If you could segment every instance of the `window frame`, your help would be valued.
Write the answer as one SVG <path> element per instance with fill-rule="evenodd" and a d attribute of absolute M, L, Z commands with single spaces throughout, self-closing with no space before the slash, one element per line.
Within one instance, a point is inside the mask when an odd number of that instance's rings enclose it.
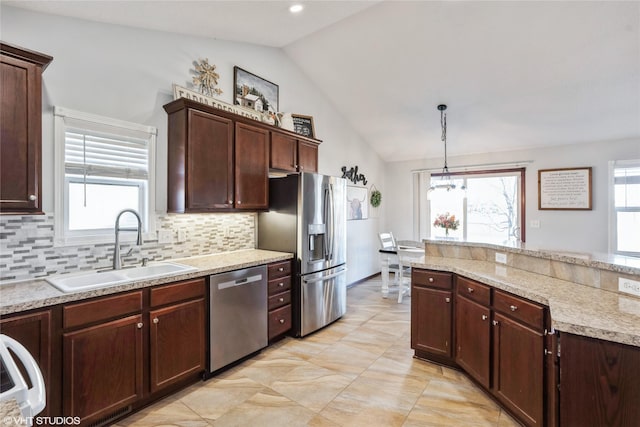
<path fill-rule="evenodd" d="M 520 215 L 520 240 L 522 243 L 526 242 L 526 167 L 519 167 L 519 168 L 475 170 L 469 171 L 458 171 L 447 173 L 431 173 L 429 178 L 439 178 L 447 176 L 454 178 L 458 177 L 485 175 L 515 174 L 519 172 L 520 186 L 520 201 L 519 205 Z M 466 238 L 467 223 L 466 225 L 467 215 L 466 211 L 467 207 L 466 197 L 465 196 L 463 204 L 465 212 L 464 216 L 461 220 L 465 222 L 464 227 Z M 428 203 L 428 211 L 427 213 L 430 218 L 431 212 L 430 202 Z M 429 230 L 429 236 L 431 237 Z"/>
<path fill-rule="evenodd" d="M 610 225 L 609 234 L 609 252 L 613 253 L 617 255 L 636 257 L 640 257 L 640 252 L 626 251 L 618 250 L 618 226 L 617 222 L 618 212 L 636 212 L 640 213 L 640 206 L 634 207 L 617 207 L 615 197 L 616 178 L 615 173 L 617 169 L 626 169 L 636 167 L 640 167 L 640 159 L 632 160 L 615 160 L 609 162 L 609 194 L 609 221 Z M 640 181 L 640 177 L 634 177 L 632 181 Z"/>
<path fill-rule="evenodd" d="M 68 191 L 70 182 L 85 182 L 85 178 L 66 174 L 65 157 L 66 130 L 81 129 L 90 132 L 101 132 L 116 136 L 127 137 L 133 136 L 147 141 L 148 159 L 148 173 L 145 185 L 140 179 L 133 179 L 126 184 L 126 179 L 104 176 L 86 176 L 86 182 L 97 184 L 115 184 L 120 182 L 124 185 L 130 185 L 142 187 L 143 191 L 140 197 L 138 209 L 142 219 L 145 239 L 155 239 L 156 226 L 155 221 L 155 180 L 156 176 L 155 161 L 157 128 L 149 126 L 67 109 L 56 105 L 54 111 L 54 163 L 54 189 L 55 193 L 54 208 L 54 246 L 65 246 L 106 243 L 112 243 L 114 239 L 114 228 L 79 231 L 69 231 L 69 214 Z M 133 233 L 123 233 L 121 240 L 125 242 L 134 241 Z"/>

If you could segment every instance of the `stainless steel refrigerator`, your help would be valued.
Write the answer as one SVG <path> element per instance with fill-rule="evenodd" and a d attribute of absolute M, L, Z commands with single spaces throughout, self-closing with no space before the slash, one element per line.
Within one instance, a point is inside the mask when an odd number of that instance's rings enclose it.
<path fill-rule="evenodd" d="M 295 253 L 294 277 L 292 288 L 293 329 L 296 336 L 304 336 L 317 330 L 340 318 L 346 311 L 346 179 L 310 173 L 302 173 L 275 178 L 271 178 L 269 188 L 270 207 L 268 212 L 263 212 L 258 215 L 258 248 Z"/>

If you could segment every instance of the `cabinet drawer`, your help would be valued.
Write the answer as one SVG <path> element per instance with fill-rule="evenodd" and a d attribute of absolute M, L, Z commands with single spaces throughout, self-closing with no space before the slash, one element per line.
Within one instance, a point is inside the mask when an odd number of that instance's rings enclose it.
<path fill-rule="evenodd" d="M 268 293 L 270 296 L 279 293 L 283 292 L 287 290 L 290 290 L 291 286 L 291 276 L 284 277 L 275 279 L 268 282 Z"/>
<path fill-rule="evenodd" d="M 269 297 L 268 300 L 268 310 L 273 310 L 280 307 L 291 303 L 291 295 L 290 291 L 286 291 Z"/>
<path fill-rule="evenodd" d="M 491 288 L 488 286 L 460 276 L 456 276 L 457 289 L 457 293 L 480 304 L 488 306 L 490 305 Z"/>
<path fill-rule="evenodd" d="M 268 334 L 269 340 L 283 333 L 288 331 L 291 327 L 291 306 L 290 304 L 268 313 Z"/>
<path fill-rule="evenodd" d="M 544 326 L 544 307 L 537 304 L 499 290 L 494 290 L 494 309 L 503 313 L 515 319 L 523 322 L 531 326 L 540 331 L 542 331 Z"/>
<path fill-rule="evenodd" d="M 82 325 L 114 318 L 141 311 L 142 309 L 142 291 L 138 291 L 109 297 L 105 297 L 85 302 L 63 306 L 63 328 L 70 328 Z"/>
<path fill-rule="evenodd" d="M 204 296 L 205 290 L 205 278 L 200 278 L 198 279 L 190 280 L 167 285 L 151 289 L 150 294 L 150 302 L 152 307 L 173 303 Z"/>
<path fill-rule="evenodd" d="M 268 266 L 268 277 L 270 280 L 275 278 L 280 277 L 286 276 L 291 274 L 291 260 L 270 264 Z"/>
<path fill-rule="evenodd" d="M 430 287 L 450 290 L 452 287 L 452 279 L 453 275 L 450 273 L 440 272 L 436 272 L 428 270 L 417 269 L 413 268 L 412 271 L 412 284 L 414 285 Z"/>

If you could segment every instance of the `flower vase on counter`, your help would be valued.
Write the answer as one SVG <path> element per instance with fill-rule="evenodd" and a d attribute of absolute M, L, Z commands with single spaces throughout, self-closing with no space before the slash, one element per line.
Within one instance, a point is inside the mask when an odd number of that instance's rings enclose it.
<path fill-rule="evenodd" d="M 445 228 L 445 239 L 449 239 L 449 229 L 456 231 L 459 225 L 459 220 L 456 219 L 455 215 L 451 215 L 448 211 L 447 213 L 437 215 L 433 225 L 435 227 Z"/>

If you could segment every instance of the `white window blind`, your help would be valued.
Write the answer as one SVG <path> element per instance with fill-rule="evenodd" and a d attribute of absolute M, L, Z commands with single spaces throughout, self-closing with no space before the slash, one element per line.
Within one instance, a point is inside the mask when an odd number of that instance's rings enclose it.
<path fill-rule="evenodd" d="M 640 256 L 640 241 L 637 237 L 640 233 L 640 160 L 613 161 L 613 207 L 611 240 L 613 243 L 613 248 L 614 252 L 626 255 L 636 256 Z"/>
<path fill-rule="evenodd" d="M 94 132 L 73 129 L 65 131 L 65 173 L 70 174 L 90 176 L 113 177 L 132 179 L 149 179 L 149 159 L 148 140 L 129 137 L 107 135 Z"/>

